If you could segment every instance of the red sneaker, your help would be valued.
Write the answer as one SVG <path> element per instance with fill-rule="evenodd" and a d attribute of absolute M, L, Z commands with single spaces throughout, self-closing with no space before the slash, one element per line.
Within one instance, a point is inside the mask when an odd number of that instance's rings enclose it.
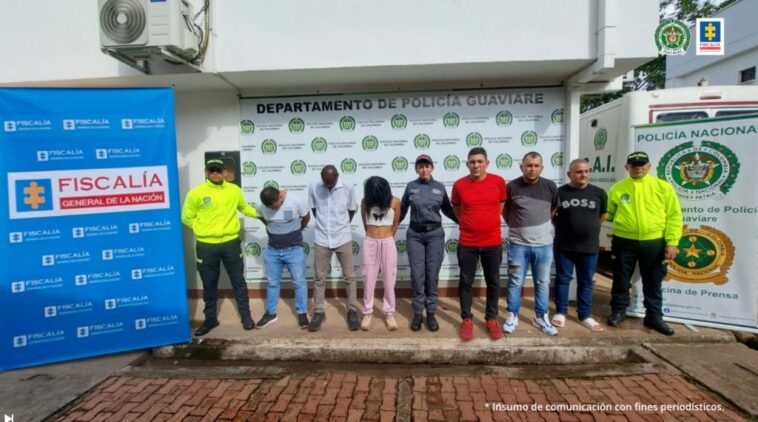
<path fill-rule="evenodd" d="M 464 319 L 460 327 L 459 332 L 459 337 L 464 341 L 468 341 L 472 340 L 474 336 L 473 333 L 473 321 L 470 319 Z"/>
<path fill-rule="evenodd" d="M 504 337 L 503 333 L 501 329 L 496 320 L 486 320 L 486 328 L 488 333 L 491 340 L 498 340 Z"/>

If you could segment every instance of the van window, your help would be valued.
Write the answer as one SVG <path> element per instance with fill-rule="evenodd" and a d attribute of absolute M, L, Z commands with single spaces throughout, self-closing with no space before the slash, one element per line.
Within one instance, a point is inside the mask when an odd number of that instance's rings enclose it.
<path fill-rule="evenodd" d="M 742 110 L 721 110 L 716 112 L 715 116 L 719 117 L 746 114 L 758 114 L 758 109 L 746 109 Z"/>
<path fill-rule="evenodd" d="M 708 118 L 708 114 L 704 111 L 686 111 L 682 112 L 678 112 L 662 113 L 656 116 L 656 123 L 665 122 L 670 122 L 686 120 L 691 120 Z"/>

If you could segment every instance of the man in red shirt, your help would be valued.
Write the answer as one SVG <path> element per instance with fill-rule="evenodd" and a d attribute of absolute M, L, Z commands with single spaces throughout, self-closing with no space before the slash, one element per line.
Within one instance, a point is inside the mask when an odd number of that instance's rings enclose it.
<path fill-rule="evenodd" d="M 476 146 L 469 151 L 467 161 L 468 175 L 456 181 L 453 187 L 451 200 L 455 215 L 458 219 L 460 234 L 457 255 L 460 270 L 459 289 L 462 323 L 459 332 L 460 337 L 464 342 L 473 339 L 473 316 L 471 312 L 472 298 L 472 287 L 478 262 L 481 261 L 487 288 L 485 317 L 487 330 L 491 340 L 498 340 L 504 336 L 497 322 L 499 294 L 499 270 L 502 259 L 502 245 L 501 216 L 506 198 L 506 184 L 504 179 L 497 175 L 487 173 L 488 162 L 486 150 Z"/>

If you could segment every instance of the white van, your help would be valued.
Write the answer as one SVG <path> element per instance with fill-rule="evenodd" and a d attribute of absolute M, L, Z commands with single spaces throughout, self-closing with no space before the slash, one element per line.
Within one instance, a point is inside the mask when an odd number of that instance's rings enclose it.
<path fill-rule="evenodd" d="M 615 182 L 627 176 L 624 166 L 626 156 L 634 150 L 635 143 L 633 126 L 637 125 L 719 117 L 742 114 L 758 113 L 758 86 L 705 86 L 667 89 L 662 90 L 629 92 L 621 98 L 586 112 L 580 116 L 580 143 L 579 156 L 586 159 L 590 164 L 591 174 L 590 182 L 607 191 Z M 611 224 L 606 222 L 601 230 L 600 251 L 610 251 L 611 231 Z"/>

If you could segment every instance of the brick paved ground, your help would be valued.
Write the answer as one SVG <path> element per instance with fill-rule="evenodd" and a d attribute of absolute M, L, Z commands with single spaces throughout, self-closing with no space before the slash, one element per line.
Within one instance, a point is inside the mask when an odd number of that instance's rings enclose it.
<path fill-rule="evenodd" d="M 142 378 L 118 376 L 109 378 L 89 393 L 83 396 L 64 413 L 56 415 L 54 421 L 188 421 L 215 420 L 254 421 L 358 421 L 362 420 L 387 421 L 399 420 L 434 421 L 516 420 L 541 421 L 670 421 L 744 420 L 740 416 L 679 376 L 662 372 L 657 374 L 583 379 L 511 379 L 499 374 L 487 374 L 475 376 L 364 376 L 359 373 L 337 373 L 283 377 L 278 379 L 251 379 L 247 380 Z M 573 405 L 603 405 L 595 411 L 575 412 L 550 410 L 532 411 L 533 406 Z M 685 405 L 690 403 L 723 407 L 715 411 L 660 410 L 663 405 Z M 634 410 L 635 403 L 651 406 L 646 410 Z"/>

